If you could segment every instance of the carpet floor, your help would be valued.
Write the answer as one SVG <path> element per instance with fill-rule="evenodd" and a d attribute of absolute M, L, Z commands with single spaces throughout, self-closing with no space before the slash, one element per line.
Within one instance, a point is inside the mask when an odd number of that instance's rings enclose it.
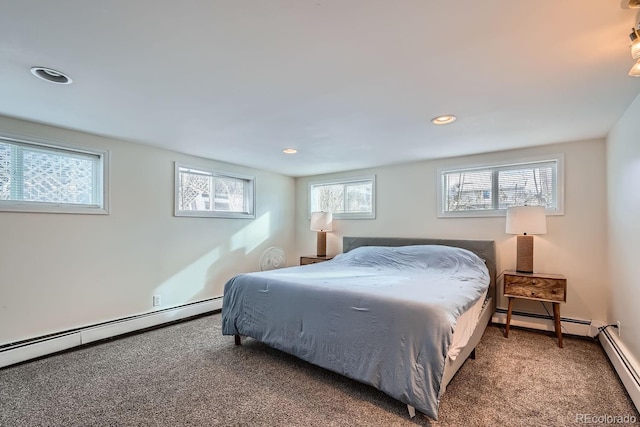
<path fill-rule="evenodd" d="M 0 370 L 0 427 L 41 426 L 435 426 L 561 426 L 586 424 L 597 425 L 602 416 L 618 416 L 639 421 L 640 417 L 598 342 L 584 338 L 565 337 L 563 349 L 558 348 L 553 335 L 513 328 L 507 340 L 498 326 L 489 326 L 477 348 L 477 359 L 467 361 L 450 384 L 441 402 L 438 422 L 418 414 L 413 420 L 408 417 L 405 405 L 372 388 L 309 364 L 250 339 L 245 339 L 242 346 L 235 347 L 233 337 L 221 336 L 220 314 L 214 314 L 9 367 Z"/>

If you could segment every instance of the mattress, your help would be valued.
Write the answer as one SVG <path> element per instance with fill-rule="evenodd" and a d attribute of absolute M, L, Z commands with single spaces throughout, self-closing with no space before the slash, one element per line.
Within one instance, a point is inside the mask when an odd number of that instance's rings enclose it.
<path fill-rule="evenodd" d="M 447 353 L 447 355 L 452 361 L 456 359 L 460 352 L 467 344 L 474 331 L 480 316 L 483 307 L 487 297 L 488 289 L 471 307 L 459 316 L 456 323 L 451 345 Z"/>

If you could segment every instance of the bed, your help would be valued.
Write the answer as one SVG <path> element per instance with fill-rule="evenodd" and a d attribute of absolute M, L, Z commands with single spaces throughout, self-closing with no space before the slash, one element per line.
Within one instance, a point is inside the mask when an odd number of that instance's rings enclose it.
<path fill-rule="evenodd" d="M 436 421 L 440 399 L 454 375 L 468 357 L 475 357 L 475 349 L 495 309 L 495 247 L 493 241 L 393 238 L 343 237 L 343 253 L 326 262 L 235 276 L 225 284 L 222 314 L 222 334 L 235 336 L 236 344 L 240 344 L 240 336 L 248 336 L 321 367 L 373 386 L 407 405 L 410 416 L 414 417 L 416 409 Z"/>

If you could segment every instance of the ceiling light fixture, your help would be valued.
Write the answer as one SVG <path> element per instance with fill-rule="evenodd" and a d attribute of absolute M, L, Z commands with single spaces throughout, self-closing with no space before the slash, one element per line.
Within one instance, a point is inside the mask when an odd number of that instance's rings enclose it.
<path fill-rule="evenodd" d="M 44 67 L 32 67 L 30 70 L 33 75 L 39 78 L 53 83 L 60 84 L 68 84 L 72 83 L 72 79 L 70 77 L 59 71 Z"/>
<path fill-rule="evenodd" d="M 286 148 L 282 150 L 283 153 L 288 154 L 293 154 L 297 153 L 297 149 L 291 148 Z"/>
<path fill-rule="evenodd" d="M 640 60 L 638 60 L 634 66 L 630 70 L 628 75 L 634 77 L 640 77 Z"/>
<path fill-rule="evenodd" d="M 631 54 L 633 59 L 640 59 L 640 33 L 637 28 L 633 28 L 631 34 L 630 32 L 629 36 L 632 42 L 631 47 Z"/>
<path fill-rule="evenodd" d="M 632 28 L 632 31 L 629 35 L 631 42 L 631 54 L 632 58 L 638 60 L 633 66 L 627 75 L 634 77 L 640 77 L 640 24 L 638 24 L 637 28 Z"/>
<path fill-rule="evenodd" d="M 640 8 L 640 0 L 621 0 L 621 7 L 625 9 L 635 9 Z"/>
<path fill-rule="evenodd" d="M 454 122 L 457 118 L 456 116 L 452 115 L 441 115 L 443 116 L 439 116 L 432 119 L 432 123 L 436 125 L 443 125 L 448 124 Z"/>

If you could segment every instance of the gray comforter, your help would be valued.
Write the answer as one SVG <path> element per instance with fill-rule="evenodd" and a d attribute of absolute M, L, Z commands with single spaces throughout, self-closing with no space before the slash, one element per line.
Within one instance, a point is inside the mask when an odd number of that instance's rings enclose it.
<path fill-rule="evenodd" d="M 446 246 L 429 245 L 397 247 L 361 247 L 322 263 L 262 272 L 237 275 L 226 283 L 222 310 L 223 334 L 248 336 L 314 364 L 370 385 L 436 419 L 440 396 L 440 385 L 457 318 L 484 294 L 489 284 L 489 274 L 483 261 L 470 251 Z"/>

